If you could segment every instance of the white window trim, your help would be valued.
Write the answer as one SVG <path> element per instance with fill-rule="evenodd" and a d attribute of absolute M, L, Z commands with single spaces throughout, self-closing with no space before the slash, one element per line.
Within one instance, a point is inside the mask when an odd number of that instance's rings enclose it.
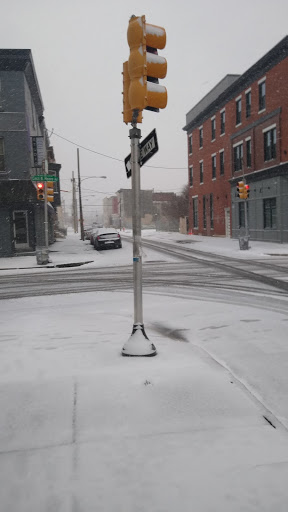
<path fill-rule="evenodd" d="M 251 93 L 251 87 L 246 90 L 245 91 L 245 95 L 249 93 L 250 91 Z"/>
<path fill-rule="evenodd" d="M 243 144 L 243 140 L 240 141 L 236 143 L 232 145 L 234 146 L 232 146 L 233 148 L 238 146 L 242 144 Z"/>
<path fill-rule="evenodd" d="M 258 81 L 258 85 L 259 85 L 266 80 L 266 76 L 264 77 Z"/>
<path fill-rule="evenodd" d="M 240 95 L 236 98 L 235 97 L 235 102 L 240 101 L 238 100 L 242 99 L 242 94 Z"/>
<path fill-rule="evenodd" d="M 214 121 L 212 120 L 216 119 L 216 115 L 215 115 L 211 117 L 211 121 Z"/>
<path fill-rule="evenodd" d="M 245 139 L 246 143 L 247 141 L 251 140 L 251 136 L 247 137 Z"/>
<path fill-rule="evenodd" d="M 193 199 L 198 198 L 198 195 L 195 195 L 191 197 Z"/>
<path fill-rule="evenodd" d="M 235 128 L 236 128 L 242 125 L 242 123 L 243 122 L 239 123 L 236 125 L 235 124 Z"/>
<path fill-rule="evenodd" d="M 225 112 L 225 106 L 224 108 L 220 110 L 220 114 L 224 112 Z"/>
<path fill-rule="evenodd" d="M 203 159 L 202 158 L 199 162 L 199 164 L 203 163 Z"/>
<path fill-rule="evenodd" d="M 266 111 L 266 108 L 263 109 L 259 111 L 258 110 L 258 114 L 260 114 Z"/>
<path fill-rule="evenodd" d="M 211 154 L 211 158 L 217 155 L 216 151 L 215 153 Z"/>
<path fill-rule="evenodd" d="M 224 148 L 220 150 L 219 149 L 219 153 L 220 153 L 224 152 Z"/>
<path fill-rule="evenodd" d="M 202 128 L 203 131 L 203 125 L 202 125 L 198 128 L 199 132 Z"/>
<path fill-rule="evenodd" d="M 262 133 L 264 133 L 273 129 L 276 128 L 276 123 L 273 123 L 275 124 L 269 126 L 266 128 L 262 129 Z"/>

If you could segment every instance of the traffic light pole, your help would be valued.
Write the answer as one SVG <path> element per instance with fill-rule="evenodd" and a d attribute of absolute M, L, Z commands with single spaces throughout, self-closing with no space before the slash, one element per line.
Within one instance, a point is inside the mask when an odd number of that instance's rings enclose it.
<path fill-rule="evenodd" d="M 154 344 L 150 342 L 145 332 L 143 320 L 142 285 L 142 261 L 141 238 L 141 209 L 140 196 L 141 192 L 140 183 L 140 147 L 139 143 L 141 136 L 141 130 L 137 128 L 137 118 L 139 113 L 138 109 L 133 111 L 132 129 L 130 129 L 129 134 L 131 141 L 131 166 L 132 188 L 132 204 L 133 212 L 132 216 L 133 234 L 133 272 L 134 294 L 134 322 L 131 336 L 124 345 L 122 351 L 122 356 L 155 356 L 157 352 Z"/>
<path fill-rule="evenodd" d="M 48 255 L 49 238 L 48 233 L 49 233 L 48 228 L 48 211 L 47 192 L 47 183 L 45 180 L 44 185 L 44 222 L 45 242 L 45 247 L 47 251 L 47 257 Z M 45 170 L 45 174 L 48 174 L 48 162 L 46 158 L 44 166 Z"/>

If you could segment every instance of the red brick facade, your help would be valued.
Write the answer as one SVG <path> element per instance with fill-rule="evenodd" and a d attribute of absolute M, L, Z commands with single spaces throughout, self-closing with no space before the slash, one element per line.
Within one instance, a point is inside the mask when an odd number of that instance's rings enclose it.
<path fill-rule="evenodd" d="M 189 206 L 189 226 L 195 234 L 225 236 L 230 236 L 231 231 L 229 219 L 231 211 L 231 185 L 240 178 L 288 162 L 288 38 L 286 38 L 241 76 L 235 78 L 231 75 L 233 82 L 225 89 L 221 88 L 221 81 L 211 92 L 211 102 L 209 103 L 209 93 L 195 108 L 195 116 L 192 109 L 187 116 L 187 124 L 184 129 L 187 133 L 188 163 L 188 182 L 191 181 L 191 167 L 193 167 L 193 184 L 190 183 Z M 276 127 L 276 153 L 271 158 L 264 154 L 264 144 L 265 130 L 270 127 L 272 131 Z M 241 123 L 236 121 L 236 104 L 241 99 Z M 221 114 L 225 110 L 225 131 L 221 134 Z M 265 98 L 265 108 L 259 109 L 259 104 L 261 93 Z M 212 156 L 216 156 L 216 174 L 212 174 Z M 220 152 L 224 152 L 224 172 L 220 167 Z M 215 137 L 212 141 L 212 120 L 215 115 Z M 203 128 L 203 146 L 200 147 L 199 129 Z M 200 165 L 203 161 L 203 183 L 200 182 Z M 235 160 L 241 159 L 240 170 L 235 170 Z M 286 51 L 281 53 L 279 46 L 285 42 Z M 251 107 L 245 108 L 251 94 Z M 251 146 L 251 158 L 246 154 Z M 217 96 L 218 85 L 221 93 Z M 192 137 L 192 155 L 191 152 L 191 135 Z M 198 219 L 196 209 L 198 202 Z M 240 152 L 242 143 L 243 154 Z M 274 52 L 270 59 L 267 57 Z M 200 108 L 203 101 L 203 109 Z"/>

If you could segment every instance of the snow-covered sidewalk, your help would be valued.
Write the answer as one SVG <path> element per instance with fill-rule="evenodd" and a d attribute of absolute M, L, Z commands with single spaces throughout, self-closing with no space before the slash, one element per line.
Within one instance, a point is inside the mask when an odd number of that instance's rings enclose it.
<path fill-rule="evenodd" d="M 280 421 L 288 421 L 285 363 L 287 359 L 286 316 L 249 307 L 218 303 L 214 300 L 205 304 L 201 301 L 158 295 L 154 292 L 144 294 L 145 327 L 149 337 L 157 346 L 158 354 L 155 358 L 122 358 L 120 350 L 130 334 L 133 320 L 133 292 L 91 293 L 6 300 L 1 302 L 0 371 L 0 510 L 30 512 L 48 511 L 155 512 L 215 512 L 286 511 L 288 499 L 287 475 L 288 465 L 287 432 Z M 266 373 L 273 353 L 274 379 Z M 243 335 L 243 326 L 249 325 L 250 335 Z M 208 354 L 215 353 L 221 364 Z"/>

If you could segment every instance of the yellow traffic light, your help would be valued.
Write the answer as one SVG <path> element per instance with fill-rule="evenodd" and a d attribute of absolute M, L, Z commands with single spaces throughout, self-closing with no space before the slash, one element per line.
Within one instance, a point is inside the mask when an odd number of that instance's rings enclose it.
<path fill-rule="evenodd" d="M 133 111 L 132 110 L 129 101 L 129 88 L 131 81 L 129 76 L 128 67 L 128 61 L 127 61 L 123 63 L 123 97 L 123 121 L 127 124 L 132 122 Z M 140 111 L 137 118 L 137 123 L 141 123 L 142 121 L 142 112 Z"/>
<path fill-rule="evenodd" d="M 44 200 L 45 194 L 44 183 L 42 182 L 37 182 L 37 200 Z"/>
<path fill-rule="evenodd" d="M 158 84 L 158 79 L 165 78 L 167 71 L 167 62 L 165 58 L 158 56 L 157 49 L 161 49 L 165 48 L 166 42 L 166 33 L 164 28 L 146 23 L 144 15 L 140 17 L 132 16 L 129 22 L 127 34 L 128 43 L 130 48 L 130 54 L 128 62 L 128 71 L 131 82 L 129 86 L 128 98 L 131 109 L 143 110 L 144 108 L 156 110 L 165 108 L 167 104 L 167 92 L 166 88 Z"/>
<path fill-rule="evenodd" d="M 247 197 L 247 192 L 246 190 L 244 181 L 241 181 L 237 183 L 237 196 L 241 199 L 246 199 Z"/>
<path fill-rule="evenodd" d="M 47 201 L 49 202 L 53 202 L 54 200 L 54 183 L 52 182 L 46 182 L 47 192 Z"/>

